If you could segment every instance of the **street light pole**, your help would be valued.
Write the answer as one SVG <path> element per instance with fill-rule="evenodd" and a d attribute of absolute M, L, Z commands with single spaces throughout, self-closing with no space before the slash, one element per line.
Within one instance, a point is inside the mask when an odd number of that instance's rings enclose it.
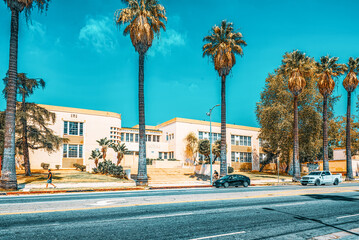
<path fill-rule="evenodd" d="M 206 113 L 207 117 L 208 115 L 210 119 L 210 137 L 209 135 L 210 141 L 210 182 L 211 186 L 213 184 L 213 180 L 212 165 L 212 157 L 213 159 L 212 152 L 212 133 L 211 120 L 211 116 L 212 110 L 216 107 L 220 106 L 220 104 L 218 104 L 216 105 L 210 109 L 208 113 Z"/>

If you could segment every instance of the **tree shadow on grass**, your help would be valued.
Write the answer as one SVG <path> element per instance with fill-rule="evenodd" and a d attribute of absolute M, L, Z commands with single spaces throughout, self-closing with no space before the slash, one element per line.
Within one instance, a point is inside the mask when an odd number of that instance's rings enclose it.
<path fill-rule="evenodd" d="M 313 218 L 306 217 L 296 214 L 294 214 L 286 212 L 283 211 L 270 208 L 262 208 L 265 210 L 277 212 L 293 216 L 296 219 L 306 221 L 310 221 L 318 223 L 324 226 L 330 227 L 336 229 L 340 231 L 346 232 L 353 235 L 358 236 L 359 236 L 359 234 L 342 228 L 335 225 L 329 224 L 317 219 Z M 274 237 L 276 236 L 271 236 Z"/>

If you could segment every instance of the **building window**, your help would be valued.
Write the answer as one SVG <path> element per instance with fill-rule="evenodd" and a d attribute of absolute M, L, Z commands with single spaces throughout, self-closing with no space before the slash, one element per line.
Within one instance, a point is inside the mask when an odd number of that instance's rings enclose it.
<path fill-rule="evenodd" d="M 199 138 L 200 140 L 203 139 L 203 132 L 200 131 L 199 134 Z"/>
<path fill-rule="evenodd" d="M 72 122 L 64 121 L 64 135 L 72 135 L 83 136 L 83 123 L 76 122 Z"/>
<path fill-rule="evenodd" d="M 168 133 L 166 136 L 166 141 L 170 140 L 169 139 Z"/>
<path fill-rule="evenodd" d="M 63 157 L 66 158 L 83 158 L 83 145 L 79 145 L 65 144 L 63 146 Z"/>
<path fill-rule="evenodd" d="M 233 135 L 231 135 L 231 144 L 234 145 L 235 145 L 235 136 Z M 233 152 L 232 151 L 232 153 L 233 153 Z"/>
<path fill-rule="evenodd" d="M 150 143 L 151 139 L 151 135 L 147 135 L 147 141 L 149 141 Z"/>
<path fill-rule="evenodd" d="M 134 138 L 133 134 L 130 134 L 130 142 L 133 142 L 134 141 L 133 136 Z"/>
<path fill-rule="evenodd" d="M 129 142 L 129 133 L 126 133 L 126 142 Z"/>
<path fill-rule="evenodd" d="M 139 139 L 139 134 L 135 134 L 135 142 L 138 143 Z"/>
<path fill-rule="evenodd" d="M 162 159 L 162 154 L 164 153 L 160 152 L 159 153 L 159 159 Z"/>
<path fill-rule="evenodd" d="M 125 141 L 124 134 L 125 133 L 121 133 L 121 141 Z"/>
<path fill-rule="evenodd" d="M 251 146 L 251 137 L 249 136 L 245 136 L 231 135 L 231 143 L 232 145 L 247 146 Z"/>
<path fill-rule="evenodd" d="M 168 159 L 167 158 L 168 153 L 166 151 L 164 154 L 164 159 Z"/>
<path fill-rule="evenodd" d="M 67 144 L 63 144 L 63 158 L 67 158 L 68 146 Z"/>

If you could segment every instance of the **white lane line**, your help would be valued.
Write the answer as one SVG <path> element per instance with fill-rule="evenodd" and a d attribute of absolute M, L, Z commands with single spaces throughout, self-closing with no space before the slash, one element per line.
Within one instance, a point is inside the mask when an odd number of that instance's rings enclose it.
<path fill-rule="evenodd" d="M 156 218 L 171 217 L 180 216 L 193 215 L 193 213 L 181 213 L 177 214 L 170 214 L 160 215 L 150 216 L 140 217 L 132 218 L 133 220 L 138 219 L 149 219 Z"/>
<path fill-rule="evenodd" d="M 245 231 L 239 231 L 241 232 L 228 233 L 226 234 L 216 235 L 204 237 L 192 239 L 190 240 L 198 240 L 205 239 L 216 238 L 226 236 L 241 234 L 246 233 Z"/>
<path fill-rule="evenodd" d="M 272 205 L 275 207 L 281 207 L 288 206 L 301 205 L 308 204 L 308 202 L 299 202 L 295 203 L 291 203 L 283 204 Z"/>
<path fill-rule="evenodd" d="M 122 201 L 122 202 L 126 200 L 123 197 L 122 199 L 120 198 L 117 199 L 109 200 L 104 200 L 98 201 L 95 203 L 91 204 L 87 204 L 87 205 L 98 206 L 104 206 L 114 204 L 120 201 Z"/>
<path fill-rule="evenodd" d="M 338 217 L 336 218 L 339 219 L 346 218 L 350 217 L 359 216 L 359 214 L 355 214 L 353 215 L 349 215 Z"/>

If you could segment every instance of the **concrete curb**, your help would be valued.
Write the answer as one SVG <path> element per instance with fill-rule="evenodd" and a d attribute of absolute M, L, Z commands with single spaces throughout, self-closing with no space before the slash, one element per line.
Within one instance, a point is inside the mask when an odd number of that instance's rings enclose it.
<path fill-rule="evenodd" d="M 213 187 L 210 185 L 190 185 L 188 186 L 165 186 L 159 187 L 161 186 L 155 187 L 149 187 L 150 190 L 167 189 L 175 189 L 192 188 L 204 188 Z"/>

